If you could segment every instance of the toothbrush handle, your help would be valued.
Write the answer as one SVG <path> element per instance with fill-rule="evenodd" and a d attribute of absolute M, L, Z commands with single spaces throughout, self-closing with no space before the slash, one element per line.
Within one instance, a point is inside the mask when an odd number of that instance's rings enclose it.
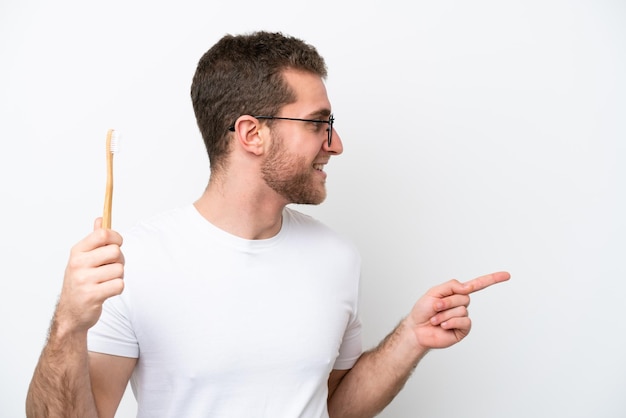
<path fill-rule="evenodd" d="M 106 152 L 107 177 L 106 182 L 106 188 L 102 221 L 102 228 L 107 229 L 111 229 L 112 200 L 113 190 L 113 153 L 111 150 L 112 130 L 109 130 L 107 135 Z"/>

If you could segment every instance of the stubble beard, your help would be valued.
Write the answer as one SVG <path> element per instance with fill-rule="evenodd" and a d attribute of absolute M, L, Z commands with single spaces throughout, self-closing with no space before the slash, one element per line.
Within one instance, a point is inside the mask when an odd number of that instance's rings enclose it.
<path fill-rule="evenodd" d="M 318 205 L 324 201 L 326 197 L 326 191 L 325 184 L 315 178 L 313 166 L 307 163 L 304 157 L 288 153 L 284 148 L 282 139 L 274 136 L 273 141 L 261 170 L 262 176 L 267 185 L 290 202 L 290 203 Z"/>

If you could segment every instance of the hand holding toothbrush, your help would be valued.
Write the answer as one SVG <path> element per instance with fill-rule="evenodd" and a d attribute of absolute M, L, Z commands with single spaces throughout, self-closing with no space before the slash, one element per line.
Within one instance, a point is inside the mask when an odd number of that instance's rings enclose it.
<path fill-rule="evenodd" d="M 122 242 L 122 237 L 118 232 L 108 229 L 102 228 L 102 218 L 95 220 L 93 232 L 88 235 L 72 247 L 68 263 L 66 268 L 62 290 L 55 315 L 54 323 L 64 331 L 75 332 L 85 332 L 96 323 L 100 316 L 103 302 L 110 297 L 120 294 L 123 290 L 124 258 L 121 248 Z"/>

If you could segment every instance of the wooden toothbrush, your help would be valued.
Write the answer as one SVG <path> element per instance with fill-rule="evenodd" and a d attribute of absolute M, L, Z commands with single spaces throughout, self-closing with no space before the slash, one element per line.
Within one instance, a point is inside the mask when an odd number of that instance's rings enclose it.
<path fill-rule="evenodd" d="M 111 229 L 112 202 L 113 194 L 113 156 L 118 151 L 119 145 L 119 135 L 114 129 L 109 129 L 106 138 L 106 163 L 107 169 L 106 188 L 102 221 L 102 228 L 107 229 Z"/>

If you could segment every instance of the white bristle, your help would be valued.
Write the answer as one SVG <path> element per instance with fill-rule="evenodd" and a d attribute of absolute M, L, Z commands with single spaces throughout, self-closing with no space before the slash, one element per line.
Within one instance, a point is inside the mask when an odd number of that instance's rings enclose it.
<path fill-rule="evenodd" d="M 111 134 L 110 148 L 110 152 L 113 153 L 118 153 L 120 152 L 120 148 L 121 136 L 118 131 L 113 131 Z"/>

